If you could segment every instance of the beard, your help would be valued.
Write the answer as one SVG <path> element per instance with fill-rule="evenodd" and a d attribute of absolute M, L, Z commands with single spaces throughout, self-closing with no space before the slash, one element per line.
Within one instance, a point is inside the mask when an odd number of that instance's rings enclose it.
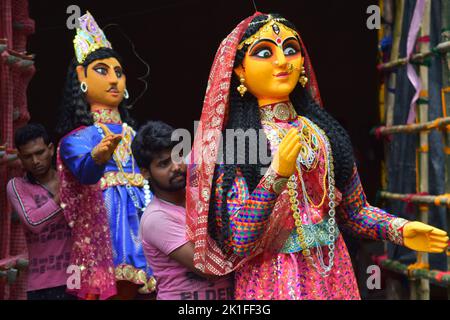
<path fill-rule="evenodd" d="M 181 190 L 185 188 L 186 186 L 186 172 L 182 172 L 184 173 L 177 174 L 171 178 L 170 179 L 168 184 L 167 185 L 158 183 L 156 180 L 149 180 L 159 189 L 168 192 L 176 192 Z M 181 177 L 183 178 L 178 178 Z"/>
<path fill-rule="evenodd" d="M 166 191 L 172 191 L 170 192 L 178 191 L 185 188 L 186 186 L 186 172 L 184 172 L 176 175 L 169 180 L 169 185 Z"/>

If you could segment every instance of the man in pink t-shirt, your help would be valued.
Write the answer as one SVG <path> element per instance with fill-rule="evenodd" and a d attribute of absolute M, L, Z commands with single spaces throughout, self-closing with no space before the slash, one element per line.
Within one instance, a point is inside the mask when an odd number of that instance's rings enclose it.
<path fill-rule="evenodd" d="M 75 299 L 66 293 L 66 284 L 68 276 L 66 272 L 70 259 L 70 254 L 72 245 L 70 229 L 65 220 L 63 212 L 59 204 L 58 188 L 59 184 L 56 172 L 52 165 L 52 158 L 54 154 L 54 148 L 44 127 L 38 124 L 30 124 L 17 130 L 15 134 L 15 144 L 18 150 L 18 155 L 26 172 L 26 176 L 14 178 L 9 181 L 7 187 L 7 194 L 14 211 L 20 219 L 24 227 L 28 251 L 29 261 L 27 295 L 29 300 L 38 300 Z"/>
<path fill-rule="evenodd" d="M 133 154 L 143 174 L 149 181 L 154 197 L 142 216 L 140 224 L 140 231 L 145 255 L 157 281 L 157 299 L 162 300 L 222 300 L 233 299 L 233 282 L 231 276 L 217 277 L 202 273 L 193 266 L 194 245 L 186 239 L 185 220 L 186 216 L 185 205 L 186 165 L 182 163 L 176 163 L 171 157 L 172 149 L 178 143 L 170 139 L 174 130 L 171 126 L 159 121 L 151 121 L 141 128 L 133 141 L 132 148 Z"/>

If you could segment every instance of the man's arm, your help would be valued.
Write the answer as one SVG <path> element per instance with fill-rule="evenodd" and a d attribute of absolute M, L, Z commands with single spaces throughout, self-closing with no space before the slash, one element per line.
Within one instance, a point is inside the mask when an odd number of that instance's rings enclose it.
<path fill-rule="evenodd" d="M 60 213 L 62 209 L 57 204 L 53 199 L 49 198 L 47 202 L 39 208 L 32 197 L 32 196 L 24 187 L 22 182 L 13 178 L 7 185 L 7 192 L 8 198 L 15 212 L 17 212 L 24 226 L 33 233 L 39 233 L 49 224 L 50 224 L 55 216 Z"/>
<path fill-rule="evenodd" d="M 173 251 L 168 256 L 173 259 L 193 272 L 198 275 L 209 280 L 217 280 L 223 278 L 220 276 L 216 276 L 211 274 L 207 274 L 202 272 L 194 266 L 193 262 L 194 252 L 194 244 L 189 241 L 183 245 Z"/>

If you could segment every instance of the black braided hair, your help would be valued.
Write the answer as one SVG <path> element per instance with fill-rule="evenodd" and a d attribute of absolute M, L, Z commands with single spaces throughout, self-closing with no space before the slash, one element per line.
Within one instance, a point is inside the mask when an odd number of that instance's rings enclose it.
<path fill-rule="evenodd" d="M 80 83 L 77 76 L 76 67 L 80 65 L 74 57 L 69 66 L 64 89 L 62 102 L 60 106 L 58 124 L 57 122 L 56 131 L 60 137 L 81 126 L 89 126 L 94 124 L 94 121 L 90 111 L 90 106 L 80 88 Z M 109 48 L 101 48 L 89 54 L 81 65 L 85 68 L 95 60 L 104 59 L 114 57 L 122 64 L 120 56 L 113 50 Z M 126 105 L 127 101 L 123 99 L 118 108 L 122 120 L 131 126 L 135 126 L 135 122 L 130 116 Z"/>
<path fill-rule="evenodd" d="M 311 120 L 325 132 L 331 144 L 334 162 L 336 186 L 342 190 L 351 176 L 354 162 L 352 144 L 347 132 L 329 113 L 315 102 L 306 90 L 297 85 L 290 95 L 290 99 L 297 113 Z M 208 221 L 208 232 L 221 248 L 225 249 L 224 241 L 229 238 L 229 215 L 226 203 L 226 197 L 234 182 L 238 168 L 246 181 L 250 193 L 255 189 L 262 177 L 261 170 L 262 166 L 259 156 L 259 147 L 266 147 L 270 156 L 270 149 L 267 145 L 254 147 L 245 143 L 245 159 L 248 160 L 250 152 L 258 152 L 257 164 L 236 164 L 235 160 L 233 165 L 228 163 L 223 164 L 224 172 L 222 186 L 223 190 L 220 214 L 222 225 L 221 230 L 218 230 L 215 213 L 215 183 L 219 174 L 216 169 L 213 186 Z M 241 98 L 236 89 L 239 83 L 236 75 L 233 75 L 230 85 L 230 107 L 228 120 L 225 129 L 262 129 L 258 103 L 256 98 L 248 92 Z M 248 38 L 259 30 L 267 21 L 269 15 L 261 15 L 254 18 L 240 41 L 241 42 Z M 242 49 L 236 52 L 234 68 L 241 65 L 249 45 L 245 45 Z M 294 25 L 276 14 L 271 14 L 272 17 L 282 19 L 281 23 L 292 29 L 296 30 Z M 226 148 L 224 154 L 231 151 Z M 224 143 L 226 136 L 225 131 L 223 137 Z M 226 142 L 222 146 L 225 148 Z"/>

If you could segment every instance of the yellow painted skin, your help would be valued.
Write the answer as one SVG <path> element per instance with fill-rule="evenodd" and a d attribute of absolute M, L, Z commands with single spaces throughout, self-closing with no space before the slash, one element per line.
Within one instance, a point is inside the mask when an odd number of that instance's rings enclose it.
<path fill-rule="evenodd" d="M 293 91 L 297 84 L 299 79 L 301 66 L 303 65 L 303 58 L 300 51 L 300 44 L 294 33 L 281 27 L 278 36 L 273 32 L 270 26 L 268 30 L 260 32 L 261 38 L 250 45 L 243 60 L 243 64 L 234 69 L 235 74 L 239 77 L 243 76 L 245 80 L 244 84 L 250 93 L 256 97 L 260 106 L 289 100 L 289 94 Z"/>
<path fill-rule="evenodd" d="M 109 58 L 96 60 L 89 64 L 86 69 L 82 66 L 77 66 L 76 70 L 79 82 L 86 82 L 88 88 L 86 93 L 86 98 L 91 107 L 91 111 L 106 109 L 117 110 L 124 97 L 124 93 L 126 86 L 126 78 L 122 71 L 122 67 L 116 58 L 113 57 Z M 106 163 L 112 156 L 115 149 L 123 137 L 119 134 L 110 134 L 105 136 L 99 144 L 93 149 L 92 154 L 95 161 L 100 164 Z"/>
<path fill-rule="evenodd" d="M 298 84 L 300 73 L 304 60 L 300 51 L 300 44 L 292 30 L 286 28 L 279 22 L 280 32 L 277 36 L 270 25 L 267 29 L 262 27 L 259 32 L 259 39 L 250 44 L 245 56 L 241 65 L 235 68 L 234 72 L 237 77 L 245 79 L 243 84 L 247 87 L 248 91 L 257 98 L 259 106 L 266 105 L 289 100 L 289 95 Z M 434 253 L 441 253 L 447 248 L 449 238 L 445 231 L 417 221 L 407 223 L 404 227 L 403 234 L 404 246 L 416 251 Z M 294 173 L 296 159 L 300 149 L 300 142 L 298 135 L 294 134 L 295 129 L 291 129 L 280 144 L 271 165 L 274 170 L 282 176 L 288 177 Z"/>

